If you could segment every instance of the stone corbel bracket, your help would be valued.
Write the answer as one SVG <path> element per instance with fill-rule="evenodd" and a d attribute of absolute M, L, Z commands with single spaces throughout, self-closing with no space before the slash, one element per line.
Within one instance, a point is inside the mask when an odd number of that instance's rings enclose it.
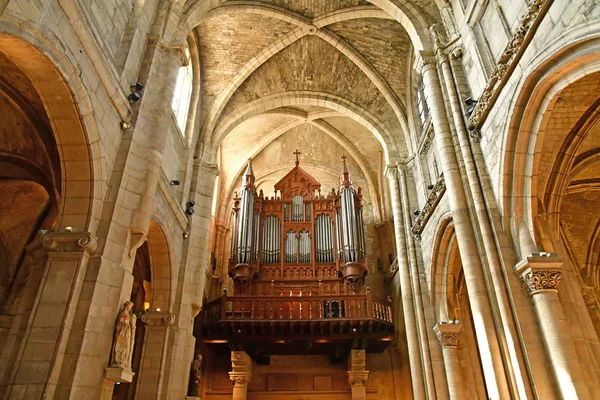
<path fill-rule="evenodd" d="M 446 186 L 445 181 L 443 175 L 441 175 L 431 192 L 428 198 L 426 203 L 414 223 L 411 231 L 416 240 L 420 240 L 423 229 L 433 213 L 437 205 L 441 200 L 442 197 L 446 190 Z"/>
<path fill-rule="evenodd" d="M 460 333 L 462 330 L 462 324 L 458 323 L 437 323 L 433 329 L 439 341 L 442 348 L 457 348 L 459 341 L 460 337 Z"/>
<path fill-rule="evenodd" d="M 527 11 L 515 33 L 509 41 L 494 70 L 484 90 L 481 95 L 475 108 L 469 119 L 469 129 L 480 129 L 503 88 L 506 84 L 536 32 L 538 27 L 546 14 L 554 0 L 533 0 L 529 5 Z"/>

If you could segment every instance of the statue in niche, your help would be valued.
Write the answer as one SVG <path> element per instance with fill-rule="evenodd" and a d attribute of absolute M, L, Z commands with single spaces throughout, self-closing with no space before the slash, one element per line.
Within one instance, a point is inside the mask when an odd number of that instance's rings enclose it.
<path fill-rule="evenodd" d="M 188 396 L 194 396 L 198 397 L 200 392 L 201 376 L 201 368 L 202 356 L 201 354 L 197 354 L 192 364 L 190 374 L 190 381 L 188 393 Z"/>
<path fill-rule="evenodd" d="M 123 308 L 118 317 L 115 332 L 111 367 L 119 367 L 129 369 L 131 368 L 131 360 L 135 338 L 136 324 L 137 316 L 132 312 L 133 302 L 127 301 L 123 304 Z"/>

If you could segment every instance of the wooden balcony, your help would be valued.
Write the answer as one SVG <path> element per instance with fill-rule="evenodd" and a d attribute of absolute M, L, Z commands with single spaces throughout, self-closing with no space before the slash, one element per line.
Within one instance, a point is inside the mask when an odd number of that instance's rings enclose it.
<path fill-rule="evenodd" d="M 202 316 L 201 337 L 206 344 L 233 343 L 269 348 L 271 353 L 293 353 L 300 349 L 306 352 L 307 343 L 310 343 L 311 353 L 320 353 L 322 348 L 328 352 L 332 343 L 344 343 L 356 347 L 359 341 L 364 348 L 368 343 L 371 351 L 382 351 L 394 337 L 394 324 L 392 308 L 388 302 L 373 298 L 371 294 L 358 295 L 314 296 L 226 296 L 205 305 Z M 293 341 L 303 344 L 297 348 L 289 344 Z"/>

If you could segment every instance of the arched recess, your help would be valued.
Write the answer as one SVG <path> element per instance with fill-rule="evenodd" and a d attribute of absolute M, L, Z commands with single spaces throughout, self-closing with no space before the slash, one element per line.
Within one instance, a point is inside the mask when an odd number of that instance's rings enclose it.
<path fill-rule="evenodd" d="M 94 197 L 95 182 L 100 182 L 99 152 L 91 110 L 82 82 L 75 69 L 60 50 L 32 27 L 3 18 L 0 23 L 0 117 L 3 122 L 0 132 L 0 206 L 0 229 L 4 248 L 0 250 L 11 261 L 0 260 L 0 277 L 11 289 L 1 292 L 0 309 L 2 324 L 0 331 L 0 365 L 4 365 L 0 373 L 0 397 L 6 388 L 12 368 L 22 351 L 23 339 L 32 315 L 47 259 L 47 253 L 42 243 L 40 231 L 95 231 L 101 202 L 101 193 Z"/>
<path fill-rule="evenodd" d="M 600 164 L 597 156 L 600 151 L 600 40 L 600 24 L 596 23 L 589 28 L 572 30 L 545 50 L 527 73 L 516 99 L 505 143 L 504 176 L 503 186 L 505 215 L 513 216 L 507 221 L 522 259 L 534 251 L 556 252 L 565 259 L 562 288 L 559 295 L 571 326 L 580 331 L 590 352 L 597 346 L 600 329 L 598 270 L 600 266 L 597 255 L 600 220 L 597 211 L 600 206 Z"/>
<path fill-rule="evenodd" d="M 155 311 L 159 308 L 161 312 L 169 312 L 173 305 L 173 295 L 171 267 L 171 257 L 168 242 L 161 223 L 154 217 L 150 224 L 147 241 L 148 245 L 149 254 L 152 278 L 152 293 L 150 303 L 151 310 Z"/>
<path fill-rule="evenodd" d="M 57 220 L 53 228 L 60 231 L 69 226 L 76 231 L 87 231 L 94 232 L 97 225 L 101 201 L 101 193 L 94 193 L 95 183 L 101 181 L 100 155 L 99 142 L 93 119 L 92 107 L 76 69 L 64 56 L 60 50 L 40 33 L 30 27 L 25 28 L 3 21 L 0 25 L 0 52 L 23 72 L 34 88 L 46 115 L 60 161 L 60 179 L 54 179 L 60 184 L 56 189 L 60 197 L 58 205 Z"/>
<path fill-rule="evenodd" d="M 458 321 L 462 326 L 458 348 L 460 369 L 459 373 L 462 384 L 462 389 L 465 398 L 482 399 L 487 398 L 481 363 L 477 346 L 476 335 L 462 263 L 455 232 L 455 228 L 451 216 L 441 220 L 435 239 L 431 267 L 431 290 L 432 302 L 436 319 L 441 322 Z"/>

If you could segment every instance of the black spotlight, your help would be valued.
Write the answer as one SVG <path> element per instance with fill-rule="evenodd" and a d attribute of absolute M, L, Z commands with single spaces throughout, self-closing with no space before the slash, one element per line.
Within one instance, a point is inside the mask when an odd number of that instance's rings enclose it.
<path fill-rule="evenodd" d="M 194 209 L 190 208 L 187 208 L 185 211 L 186 214 L 191 216 L 192 215 L 194 214 Z"/>
<path fill-rule="evenodd" d="M 136 102 L 140 100 L 141 98 L 141 94 L 138 92 L 133 92 L 128 96 L 128 100 L 131 102 Z"/>
<path fill-rule="evenodd" d="M 186 207 L 191 208 L 195 206 L 195 201 L 191 200 L 186 203 Z"/>
<path fill-rule="evenodd" d="M 172 186 L 178 186 L 180 185 L 180 181 L 178 180 L 171 180 L 170 183 Z"/>
<path fill-rule="evenodd" d="M 413 211 L 413 215 L 418 216 L 420 215 L 421 211 L 417 209 Z"/>
<path fill-rule="evenodd" d="M 432 190 L 434 188 L 434 184 L 429 184 L 427 187 L 428 190 Z"/>
<path fill-rule="evenodd" d="M 141 92 L 144 88 L 144 84 L 140 82 L 136 82 L 135 84 L 131 86 L 131 89 L 136 92 Z"/>
<path fill-rule="evenodd" d="M 470 116 L 473 112 L 476 106 L 477 102 L 477 100 L 475 100 L 469 97 L 465 99 L 465 104 L 467 105 L 466 110 L 467 115 Z"/>

